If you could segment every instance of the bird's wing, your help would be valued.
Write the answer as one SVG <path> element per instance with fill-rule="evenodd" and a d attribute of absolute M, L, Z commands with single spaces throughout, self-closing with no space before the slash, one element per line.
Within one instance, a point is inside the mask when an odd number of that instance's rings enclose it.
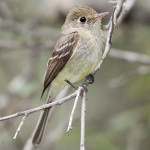
<path fill-rule="evenodd" d="M 68 35 L 63 35 L 58 41 L 54 49 L 53 53 L 51 57 L 48 61 L 47 65 L 47 69 L 45 75 L 44 82 L 44 86 L 41 97 L 42 97 L 45 91 L 54 79 L 62 69 L 72 55 L 74 50 L 76 47 L 79 39 L 79 35 L 78 32 L 73 32 Z"/>

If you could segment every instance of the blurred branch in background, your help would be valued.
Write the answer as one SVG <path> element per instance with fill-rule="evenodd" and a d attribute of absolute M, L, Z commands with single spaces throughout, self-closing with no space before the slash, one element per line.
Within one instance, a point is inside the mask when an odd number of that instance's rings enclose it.
<path fill-rule="evenodd" d="M 123 20 L 125 18 L 135 5 L 136 0 L 126 0 L 123 6 L 124 8 L 119 18 L 118 19 L 118 24 L 120 24 Z"/>
<path fill-rule="evenodd" d="M 124 85 L 125 84 L 130 80 L 138 76 L 144 76 L 150 73 L 150 67 L 142 66 L 141 66 L 136 69 L 129 72 L 125 73 L 124 74 L 120 76 L 115 78 L 116 79 L 112 79 L 109 83 L 109 86 L 112 88 L 117 88 Z"/>
<path fill-rule="evenodd" d="M 20 23 L 16 21 L 7 19 L 4 19 L 0 18 L 0 27 L 2 30 L 6 30 L 8 31 L 17 33 L 25 35 L 27 34 L 33 36 L 31 37 L 39 38 L 37 37 L 44 38 L 52 38 L 54 41 L 58 36 L 58 31 L 55 29 L 51 27 L 51 28 L 49 27 L 35 26 L 33 22 L 29 22 L 28 24 Z"/>
<path fill-rule="evenodd" d="M 113 48 L 112 49 L 109 54 L 109 56 L 115 59 L 121 59 L 131 63 L 131 62 L 135 63 L 139 63 L 145 65 L 150 65 L 150 56 L 146 55 L 147 54 L 142 54 L 134 52 L 124 50 L 120 50 Z"/>

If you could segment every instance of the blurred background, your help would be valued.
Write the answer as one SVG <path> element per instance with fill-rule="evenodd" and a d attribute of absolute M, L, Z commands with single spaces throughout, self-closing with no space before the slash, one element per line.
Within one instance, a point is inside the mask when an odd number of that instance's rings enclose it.
<path fill-rule="evenodd" d="M 125 5 L 123 11 L 127 13 L 116 29 L 113 38 L 113 47 L 109 55 L 103 64 L 101 70 L 95 75 L 95 84 L 88 86 L 86 121 L 86 150 L 150 150 L 150 144 L 150 66 L 150 0 L 127 0 Z M 100 12 L 107 11 L 112 12 L 114 4 L 104 0 L 28 0 L 0 0 L 0 117 L 39 106 L 44 103 L 44 99 L 40 101 L 40 97 L 43 86 L 43 78 L 45 71 L 47 61 L 60 34 L 62 24 L 69 9 L 76 5 L 84 5 L 89 6 Z M 73 105 L 73 100 L 69 102 L 57 107 L 46 132 L 45 138 L 40 146 L 36 148 L 32 147 L 30 143 L 30 138 L 38 120 L 39 112 L 33 114 L 28 116 L 16 140 L 12 139 L 21 120 L 20 117 L 0 122 L 0 150 L 30 150 L 34 149 L 41 150 L 68 150 L 70 149 L 75 150 L 79 149 L 80 139 L 80 109 L 81 103 L 79 102 L 73 123 L 74 130 L 67 137 L 66 131 L 70 113 Z M 110 15 L 103 20 L 103 24 L 108 24 Z"/>

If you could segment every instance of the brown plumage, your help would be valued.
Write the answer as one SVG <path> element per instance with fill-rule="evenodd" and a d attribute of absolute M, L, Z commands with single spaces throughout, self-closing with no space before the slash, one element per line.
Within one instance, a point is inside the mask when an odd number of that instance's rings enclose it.
<path fill-rule="evenodd" d="M 55 48 L 54 47 L 54 51 L 52 55 L 47 64 L 47 68 L 44 80 L 44 86 L 41 97 L 41 99 L 45 91 L 57 75 L 62 69 L 63 67 L 69 59 L 71 56 L 73 52 L 73 51 L 75 48 L 78 41 L 79 36 L 77 32 L 72 32 L 74 33 L 70 33 L 68 37 L 68 35 L 66 36 L 62 36 L 58 41 Z"/>

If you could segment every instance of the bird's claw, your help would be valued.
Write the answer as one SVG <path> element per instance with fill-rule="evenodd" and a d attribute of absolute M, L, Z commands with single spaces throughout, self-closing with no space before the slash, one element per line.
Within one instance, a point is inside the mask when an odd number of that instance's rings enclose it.
<path fill-rule="evenodd" d="M 89 74 L 85 77 L 85 81 L 87 84 L 91 84 L 94 83 L 94 78 L 93 74 L 89 73 L 91 74 Z"/>

